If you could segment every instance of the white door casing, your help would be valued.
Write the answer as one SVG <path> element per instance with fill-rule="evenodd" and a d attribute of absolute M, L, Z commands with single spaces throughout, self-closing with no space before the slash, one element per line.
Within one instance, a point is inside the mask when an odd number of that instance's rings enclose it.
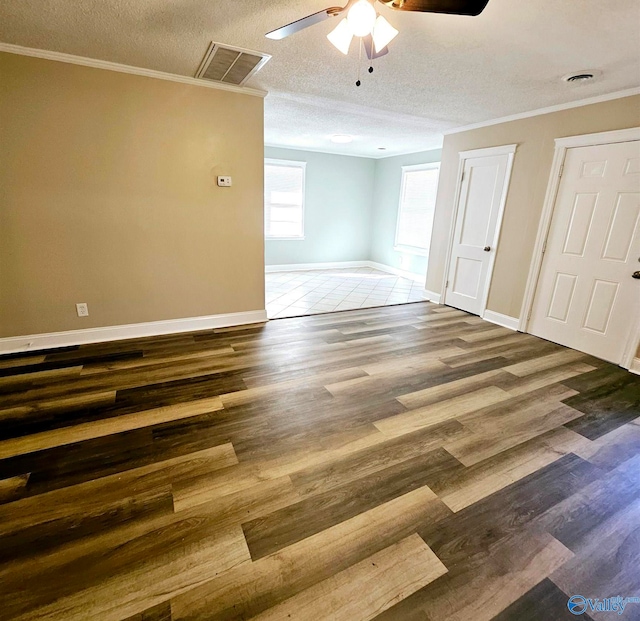
<path fill-rule="evenodd" d="M 528 329 L 533 334 L 618 364 L 624 363 L 630 340 L 634 340 L 634 333 L 640 313 L 640 281 L 631 277 L 640 267 L 640 140 L 581 147 L 567 148 L 546 243 Z"/>
<path fill-rule="evenodd" d="M 447 266 L 444 303 L 481 316 L 485 311 L 498 242 L 514 154 L 517 145 L 464 152 L 460 154 L 459 190 L 457 195 L 454 225 Z"/>

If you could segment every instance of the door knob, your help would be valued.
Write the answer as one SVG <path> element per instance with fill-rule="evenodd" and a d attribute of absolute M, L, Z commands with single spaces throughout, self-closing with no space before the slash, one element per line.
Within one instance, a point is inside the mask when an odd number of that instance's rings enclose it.
<path fill-rule="evenodd" d="M 489 246 L 485 246 L 484 249 L 485 252 L 489 252 L 491 251 L 491 247 Z"/>
<path fill-rule="evenodd" d="M 636 279 L 640 279 L 640 271 L 637 271 L 632 274 L 632 278 Z"/>

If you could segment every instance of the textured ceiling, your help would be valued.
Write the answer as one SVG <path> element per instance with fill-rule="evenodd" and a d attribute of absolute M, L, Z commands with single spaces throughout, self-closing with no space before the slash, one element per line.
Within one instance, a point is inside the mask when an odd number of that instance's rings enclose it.
<path fill-rule="evenodd" d="M 106 60 L 193 77 L 211 40 L 270 53 L 274 58 L 247 84 L 271 91 L 266 101 L 266 142 L 274 144 L 374 156 L 438 147 L 444 129 L 640 86 L 640 3 L 636 0 L 491 0 L 484 13 L 477 18 L 398 12 L 378 4 L 378 10 L 401 31 L 387 56 L 376 61 L 374 75 L 364 74 L 362 87 L 356 89 L 357 52 L 345 58 L 324 38 L 337 22 L 332 19 L 279 42 L 264 38 L 265 32 L 332 4 L 331 0 L 1 0 L 0 5 L 0 41 Z M 599 70 L 603 74 L 593 83 L 571 86 L 560 81 L 563 75 L 579 70 Z M 352 145 L 331 145 L 330 134 L 350 133 L 356 137 Z"/>

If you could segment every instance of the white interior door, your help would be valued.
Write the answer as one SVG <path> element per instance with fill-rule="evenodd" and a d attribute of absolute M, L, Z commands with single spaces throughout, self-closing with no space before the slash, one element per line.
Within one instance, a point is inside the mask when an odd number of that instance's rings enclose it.
<path fill-rule="evenodd" d="M 622 362 L 623 355 L 640 310 L 640 279 L 634 275 L 640 267 L 640 141 L 568 149 L 560 182 L 529 326 L 530 333 L 618 364 Z"/>
<path fill-rule="evenodd" d="M 490 280 L 499 234 L 499 226 L 505 201 L 509 174 L 513 152 L 497 155 L 464 159 L 463 175 L 456 213 L 456 218 L 446 285 L 445 304 L 479 315 L 483 314 L 486 304 Z"/>

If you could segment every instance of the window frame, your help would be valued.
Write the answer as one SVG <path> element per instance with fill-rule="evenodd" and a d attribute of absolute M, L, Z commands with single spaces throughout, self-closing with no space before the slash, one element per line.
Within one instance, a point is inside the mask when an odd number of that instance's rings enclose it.
<path fill-rule="evenodd" d="M 264 237 L 265 241 L 305 241 L 305 214 L 306 192 L 306 169 L 307 161 L 277 159 L 275 158 L 264 158 L 264 168 L 268 165 L 273 166 L 277 166 L 289 168 L 298 168 L 302 169 L 302 191 L 301 214 L 301 224 L 302 236 L 271 236 L 267 235 L 266 222 L 265 223 Z M 263 208 L 265 211 L 265 221 L 266 219 L 266 200 L 263 193 Z M 265 185 L 266 183 L 266 173 L 265 175 Z"/>
<path fill-rule="evenodd" d="M 398 204 L 394 245 L 394 250 L 398 252 L 428 257 L 432 240 L 430 239 L 426 248 L 406 245 L 398 243 L 398 238 L 399 234 L 403 200 L 406 182 L 406 173 L 428 170 L 438 170 L 438 186 L 440 181 L 440 175 L 441 161 L 414 165 L 402 166 L 402 171 L 400 193 Z M 435 216 L 435 204 L 434 206 L 434 218 Z"/>

